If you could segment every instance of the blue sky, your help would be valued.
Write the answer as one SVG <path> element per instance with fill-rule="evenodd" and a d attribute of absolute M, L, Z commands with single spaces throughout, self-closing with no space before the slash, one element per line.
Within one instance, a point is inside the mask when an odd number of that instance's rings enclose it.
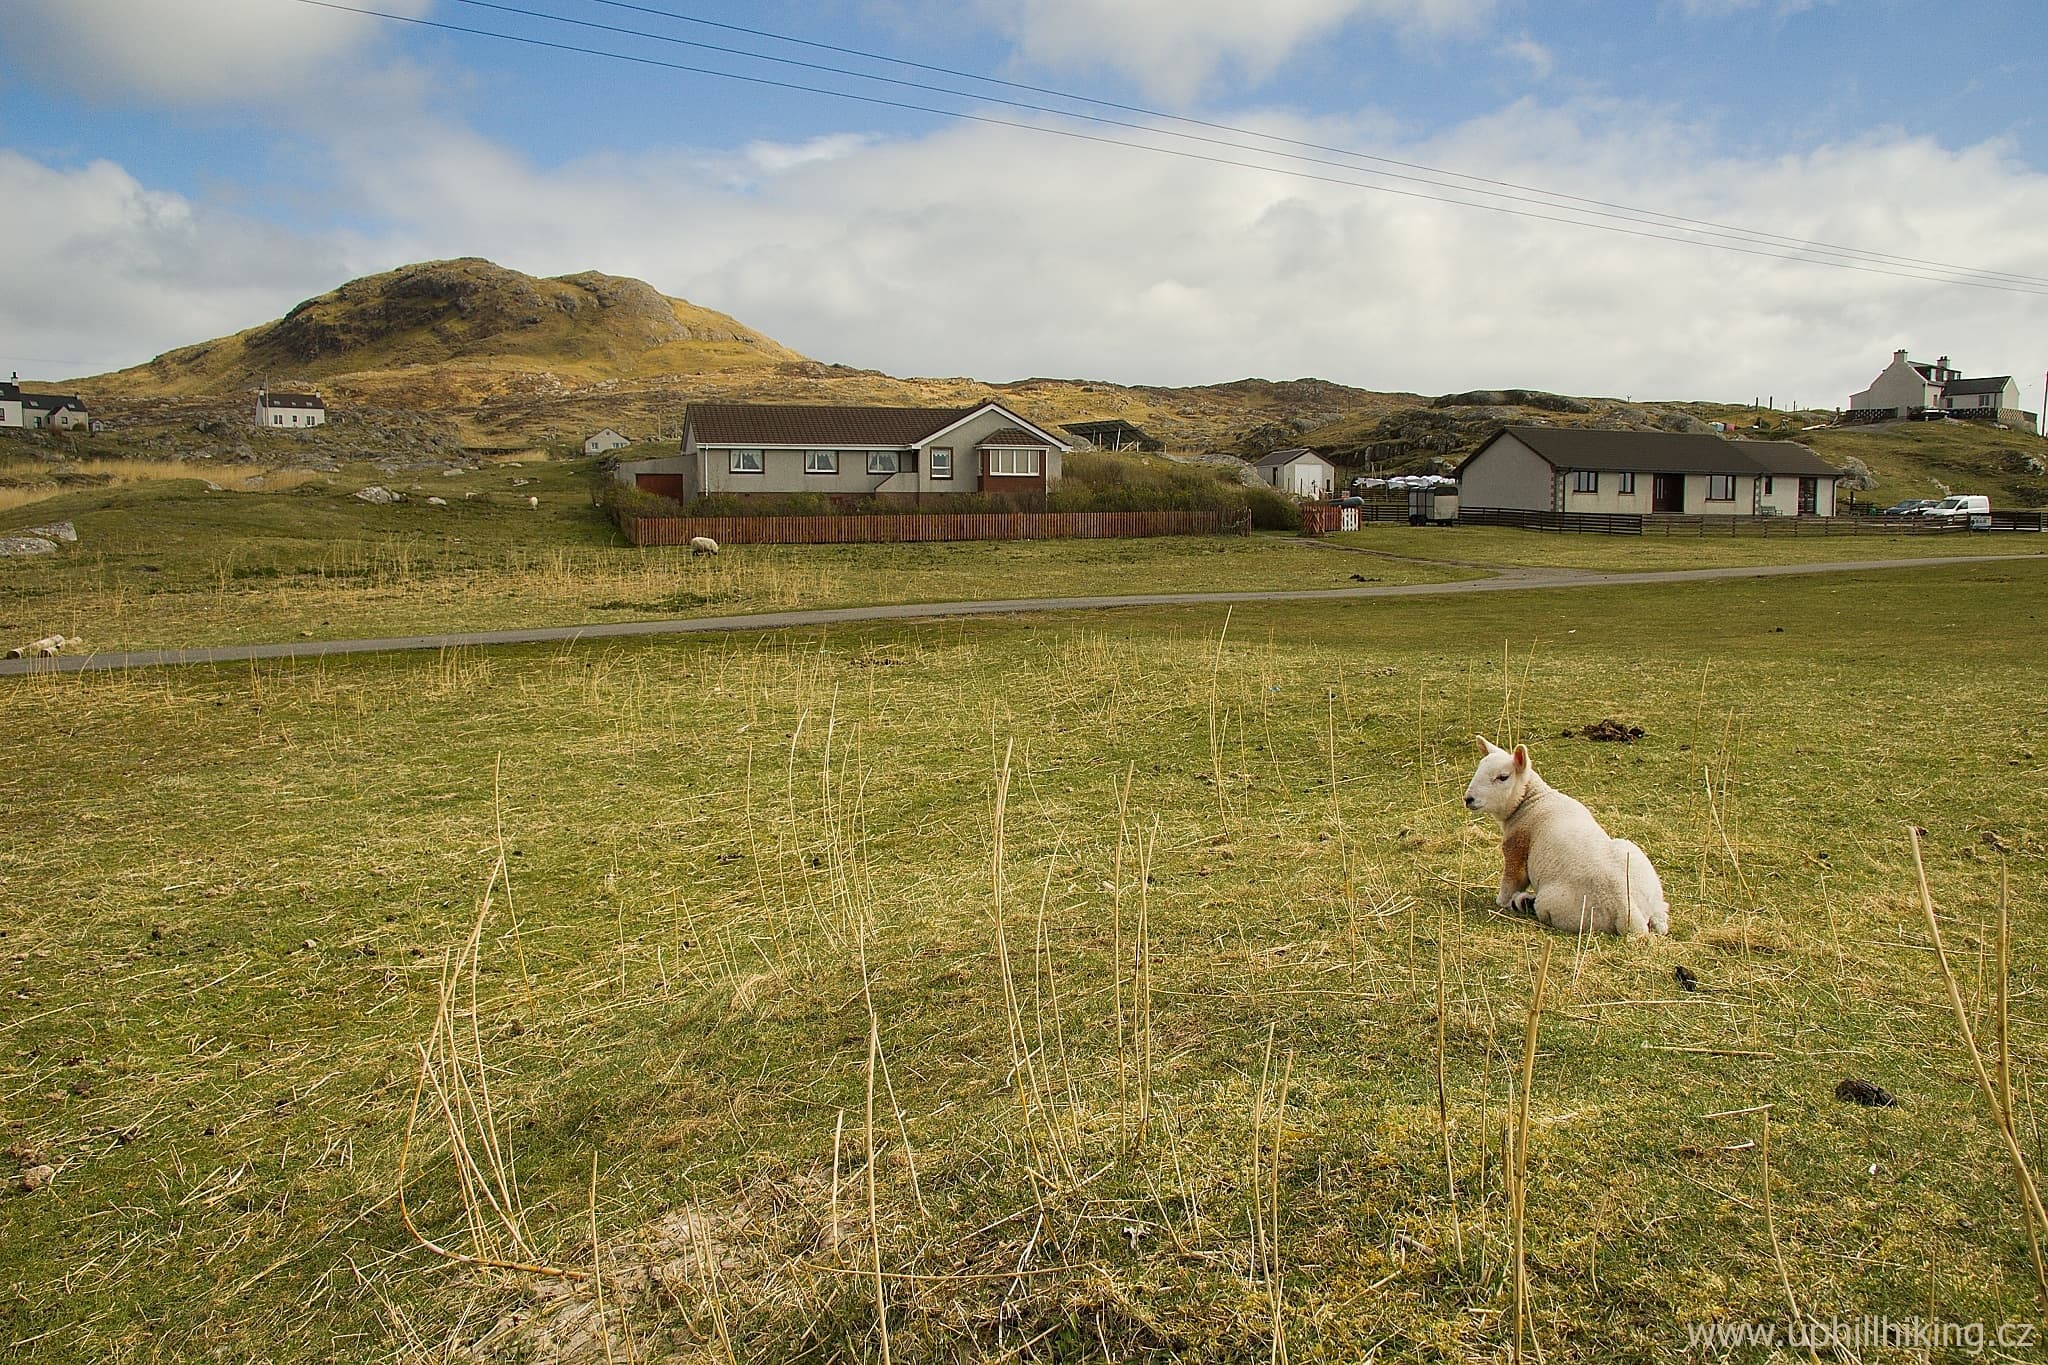
<path fill-rule="evenodd" d="M 360 8 L 979 114 L 1021 129 L 373 19 L 289 0 L 14 0 L 0 29 L 0 171 L 22 191 L 0 223 L 0 365 L 52 378 L 101 370 L 268 319 L 349 277 L 416 259 L 475 254 L 539 274 L 605 269 L 727 312 L 812 356 L 904 374 L 1063 375 L 1170 384 L 1312 375 L 1383 390 L 1531 385 L 1584 393 L 1840 404 L 1900 347 L 2014 375 L 2037 402 L 2048 346 L 2040 320 L 2048 257 L 2048 132 L 2036 107 L 2048 20 L 2038 3 L 1923 5 L 1775 0 L 1268 0 L 821 0 L 813 5 L 553 0 L 361 0 Z M 1134 130 L 990 104 L 994 96 L 1080 110 L 1055 98 L 684 22 L 681 15 L 1109 100 L 1157 112 L 1604 202 L 1880 253 L 1842 269 L 1689 245 L 1527 217 L 1584 219 L 1584 203 L 1523 193 L 1517 217 L 1412 197 L 1418 186 L 1339 168 L 1175 138 L 1246 136 L 1096 107 Z M 968 98 L 869 83 L 660 41 L 664 35 L 968 90 Z M 2028 277 L 1960 283 L 1911 260 Z M 1178 147 L 1180 158 L 1048 132 Z M 511 9 L 639 31 L 605 34 Z"/>

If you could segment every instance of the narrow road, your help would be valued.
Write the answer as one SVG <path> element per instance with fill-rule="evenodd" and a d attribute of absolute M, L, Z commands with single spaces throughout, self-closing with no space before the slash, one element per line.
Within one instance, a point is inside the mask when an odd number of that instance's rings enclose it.
<path fill-rule="evenodd" d="M 833 624 L 1146 607 L 1301 601 L 1336 601 L 1592 587 L 1750 579 L 2041 559 L 2041 554 L 1964 556 L 1615 573 L 1570 569 L 1506 569 L 1493 577 L 1437 583 L 1326 589 L 1229 591 L 905 604 L 410 636 L 101 653 L 43 659 L 0 660 L 0 676 L 56 671 L 64 672 L 317 657 L 347 654 L 591 640 L 715 632 L 763 631 Z"/>

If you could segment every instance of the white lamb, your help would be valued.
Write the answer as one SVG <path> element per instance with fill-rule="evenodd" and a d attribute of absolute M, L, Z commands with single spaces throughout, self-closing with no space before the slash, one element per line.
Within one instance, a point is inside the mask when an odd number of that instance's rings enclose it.
<path fill-rule="evenodd" d="M 690 539 L 689 546 L 693 558 L 701 556 L 716 556 L 719 552 L 719 546 L 715 539 L 707 536 L 697 536 Z"/>
<path fill-rule="evenodd" d="M 1529 913 L 1549 927 L 1576 933 L 1587 931 L 1630 935 L 1669 932 L 1669 911 L 1658 875 L 1644 851 L 1628 840 L 1609 837 L 1582 803 L 1548 785 L 1531 767 L 1525 746 L 1505 750 L 1478 736 L 1484 754 L 1464 795 L 1466 808 L 1493 816 L 1502 826 L 1503 871 L 1496 904 Z"/>

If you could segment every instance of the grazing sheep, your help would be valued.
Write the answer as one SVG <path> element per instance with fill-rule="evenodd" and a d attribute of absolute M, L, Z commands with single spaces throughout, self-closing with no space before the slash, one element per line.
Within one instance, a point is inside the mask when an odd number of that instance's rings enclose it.
<path fill-rule="evenodd" d="M 1531 767 L 1525 746 L 1508 752 L 1481 737 L 1483 755 L 1463 798 L 1467 808 L 1493 816 L 1502 826 L 1503 871 L 1496 905 L 1531 912 L 1540 923 L 1564 931 L 1627 934 L 1668 933 L 1669 911 L 1658 876 L 1648 857 L 1631 841 L 1609 837 L 1582 803 L 1548 785 Z"/>
<path fill-rule="evenodd" d="M 530 509 L 537 509 L 539 505 L 539 500 L 537 496 L 528 495 L 527 504 Z"/>
<path fill-rule="evenodd" d="M 715 556 L 719 553 L 719 545 L 715 540 L 707 536 L 697 536 L 690 539 L 689 546 L 693 558 L 706 555 Z"/>

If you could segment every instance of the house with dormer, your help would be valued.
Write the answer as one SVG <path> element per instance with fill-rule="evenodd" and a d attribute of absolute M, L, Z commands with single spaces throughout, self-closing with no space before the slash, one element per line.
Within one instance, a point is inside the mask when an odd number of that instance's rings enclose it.
<path fill-rule="evenodd" d="M 255 412 L 256 425 L 268 428 L 304 428 L 326 424 L 329 417 L 323 398 L 315 394 L 272 391 L 265 388 L 258 389 Z"/>
<path fill-rule="evenodd" d="M 1061 478 L 1061 458 L 1070 448 L 1065 442 L 995 401 L 964 408 L 849 407 L 845 406 L 695 403 L 687 406 L 677 455 L 620 463 L 614 476 L 622 483 L 685 503 L 706 495 L 765 495 L 820 494 L 840 503 L 870 498 L 923 502 L 963 495 L 1042 495 Z"/>
<path fill-rule="evenodd" d="M 2020 410 L 2019 388 L 2011 375 L 1967 377 L 1952 366 L 1947 355 L 1932 363 L 1912 361 L 1904 349 L 1894 351 L 1891 363 L 1878 375 L 1869 388 L 1852 396 L 1844 421 L 1860 423 L 1942 416 L 2032 426 L 2036 415 Z"/>
<path fill-rule="evenodd" d="M 69 430 L 91 427 L 90 413 L 80 395 L 30 391 L 21 388 L 17 382 L 0 383 L 0 426 L 26 429 Z"/>

